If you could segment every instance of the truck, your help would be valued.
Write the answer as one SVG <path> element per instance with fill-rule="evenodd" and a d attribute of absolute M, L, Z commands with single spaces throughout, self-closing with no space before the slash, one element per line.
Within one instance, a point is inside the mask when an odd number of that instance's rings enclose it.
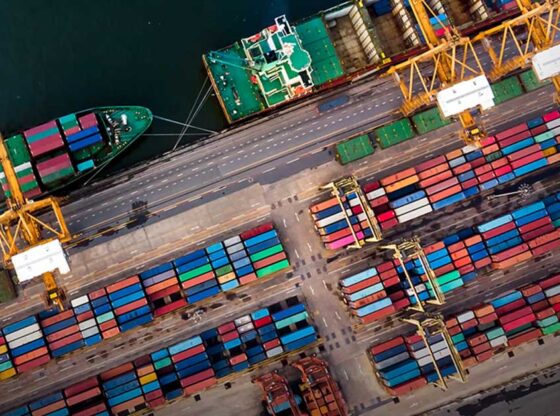
<path fill-rule="evenodd" d="M 349 102 L 350 98 L 348 95 L 340 95 L 331 98 L 327 100 L 320 103 L 319 102 L 318 109 L 319 113 L 323 113 L 345 104 Z"/>

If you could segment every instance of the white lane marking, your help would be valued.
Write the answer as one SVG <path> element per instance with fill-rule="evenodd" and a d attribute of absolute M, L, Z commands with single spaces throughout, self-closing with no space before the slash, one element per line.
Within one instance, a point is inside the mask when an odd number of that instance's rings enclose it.
<path fill-rule="evenodd" d="M 297 250 L 298 249 L 294 249 L 295 254 L 298 259 L 300 259 L 300 256 Z"/>
<path fill-rule="evenodd" d="M 326 320 L 325 317 L 322 317 L 322 320 L 326 328 L 328 328 L 328 325 Z"/>
<path fill-rule="evenodd" d="M 307 246 L 310 252 L 312 252 L 312 248 L 309 242 L 307 242 Z"/>
<path fill-rule="evenodd" d="M 287 223 L 285 218 L 283 218 L 283 223 L 285 228 L 288 228 Z"/>

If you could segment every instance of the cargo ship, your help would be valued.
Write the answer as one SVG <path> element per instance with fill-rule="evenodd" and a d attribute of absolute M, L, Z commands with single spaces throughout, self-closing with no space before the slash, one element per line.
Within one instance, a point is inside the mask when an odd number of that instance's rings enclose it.
<path fill-rule="evenodd" d="M 113 107 L 97 107 L 66 115 L 26 130 L 7 136 L 4 142 L 24 196 L 30 199 L 64 188 L 90 175 L 107 164 L 137 140 L 151 125 L 153 118 L 150 109 L 138 106 L 117 106 Z M 7 198 L 10 194 L 5 175 L 0 167 L 0 182 Z"/>
<path fill-rule="evenodd" d="M 422 35 L 407 1 L 403 0 L 362 0 L 346 2 L 292 24 L 283 16 L 276 18 L 272 25 L 223 49 L 203 54 L 203 62 L 225 117 L 229 123 L 234 123 L 279 107 L 302 97 L 340 85 L 367 74 L 381 71 L 427 49 Z M 430 0 L 429 4 L 437 15 L 430 20 L 438 36 L 444 36 L 446 30 L 452 25 L 460 31 L 462 35 L 469 36 L 518 14 L 519 10 L 516 0 Z"/>

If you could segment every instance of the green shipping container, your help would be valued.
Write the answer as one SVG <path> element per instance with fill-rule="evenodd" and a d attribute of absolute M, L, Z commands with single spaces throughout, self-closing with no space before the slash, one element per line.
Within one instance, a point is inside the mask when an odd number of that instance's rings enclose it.
<path fill-rule="evenodd" d="M 555 228 L 560 228 L 560 219 L 556 219 L 558 220 L 553 221 L 553 226 L 554 224 Z"/>
<path fill-rule="evenodd" d="M 283 260 L 281 261 L 273 264 L 261 269 L 257 270 L 256 274 L 258 278 L 264 277 L 265 276 L 276 272 L 289 267 L 289 263 L 288 260 Z"/>
<path fill-rule="evenodd" d="M 560 322 L 555 324 L 554 324 L 542 329 L 543 334 L 546 335 L 552 334 L 557 332 L 560 331 Z"/>
<path fill-rule="evenodd" d="M 494 100 L 496 105 L 500 104 L 504 102 L 519 96 L 523 94 L 523 90 L 521 84 L 519 80 L 516 76 L 512 76 L 496 83 L 492 84 L 492 89 L 494 93 Z"/>
<path fill-rule="evenodd" d="M 303 321 L 307 319 L 308 315 L 307 311 L 304 311 L 299 313 L 281 320 L 275 323 L 275 325 L 277 329 L 281 329 L 287 327 L 300 321 Z"/>
<path fill-rule="evenodd" d="M 366 134 L 336 144 L 336 158 L 343 166 L 349 163 L 360 159 L 369 155 L 373 154 L 375 150 L 368 135 Z"/>
<path fill-rule="evenodd" d="M 271 256 L 275 254 L 283 251 L 283 248 L 281 244 L 279 244 L 264 250 L 256 253 L 250 256 L 250 258 L 253 263 L 263 259 Z"/>
<path fill-rule="evenodd" d="M 491 162 L 496 160 L 502 157 L 502 153 L 501 151 L 498 151 L 491 153 L 485 157 L 485 158 L 487 162 Z"/>
<path fill-rule="evenodd" d="M 496 328 L 494 328 L 487 331 L 486 334 L 489 340 L 492 340 L 501 336 L 505 334 L 505 331 L 500 327 Z"/>
<path fill-rule="evenodd" d="M 11 160 L 14 167 L 18 166 L 30 161 L 30 155 L 25 142 L 23 135 L 19 134 L 6 139 L 5 143 Z"/>
<path fill-rule="evenodd" d="M 532 69 L 524 72 L 519 75 L 520 78 L 526 91 L 529 92 L 540 88 L 550 83 L 550 81 L 548 80 L 542 82 L 538 79 L 536 75 Z"/>
<path fill-rule="evenodd" d="M 68 167 L 41 178 L 42 182 L 46 184 L 52 183 L 72 175 L 75 173 L 73 167 Z"/>
<path fill-rule="evenodd" d="M 412 126 L 408 118 L 405 118 L 392 123 L 377 129 L 374 132 L 380 145 L 384 149 L 390 147 L 410 139 L 415 136 Z"/>
<path fill-rule="evenodd" d="M 224 266 L 219 268 L 215 270 L 215 273 L 217 277 L 224 275 L 233 271 L 232 265 L 226 265 Z"/>
<path fill-rule="evenodd" d="M 157 361 L 154 364 L 155 369 L 158 370 L 165 367 L 173 365 L 172 364 L 171 358 L 168 357 Z"/>
<path fill-rule="evenodd" d="M 458 270 L 454 270 L 436 278 L 436 280 L 440 286 L 460 278 L 460 273 Z"/>
<path fill-rule="evenodd" d="M 446 293 L 453 290 L 463 286 L 463 282 L 461 278 L 454 280 L 440 286 L 440 289 L 442 293 Z"/>
<path fill-rule="evenodd" d="M 555 315 L 554 315 L 541 320 L 537 320 L 537 325 L 542 328 L 545 328 L 555 324 L 558 323 L 559 320 L 557 316 Z"/>
<path fill-rule="evenodd" d="M 4 303 L 9 301 L 15 299 L 17 295 L 15 289 L 13 282 L 7 271 L 3 270 L 0 270 L 0 303 Z"/>
<path fill-rule="evenodd" d="M 205 264 L 207 265 L 204 265 L 179 275 L 179 280 L 182 282 L 203 274 L 208 272 L 212 270 L 212 266 L 209 264 Z"/>
<path fill-rule="evenodd" d="M 439 109 L 436 107 L 417 114 L 412 117 L 412 120 L 418 134 L 422 135 L 434 130 L 438 129 L 450 124 L 451 120 L 443 118 L 440 113 Z"/>
<path fill-rule="evenodd" d="M 38 187 L 38 185 L 37 181 L 33 181 L 20 185 L 22 192 L 27 192 L 37 187 Z"/>
<path fill-rule="evenodd" d="M 462 332 L 457 334 L 451 337 L 454 344 L 457 344 L 465 340 L 464 334 Z"/>

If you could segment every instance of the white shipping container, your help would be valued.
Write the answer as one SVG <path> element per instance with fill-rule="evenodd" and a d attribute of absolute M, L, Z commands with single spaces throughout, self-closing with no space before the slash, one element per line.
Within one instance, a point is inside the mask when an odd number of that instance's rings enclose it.
<path fill-rule="evenodd" d="M 249 315 L 244 315 L 234 320 L 235 325 L 239 327 L 249 322 L 251 322 L 251 316 Z"/>
<path fill-rule="evenodd" d="M 357 197 L 349 200 L 349 205 L 352 207 L 359 205 L 360 202 L 358 198 Z"/>
<path fill-rule="evenodd" d="M 246 324 L 239 327 L 238 330 L 241 334 L 249 331 L 255 328 L 252 322 L 250 322 Z"/>
<path fill-rule="evenodd" d="M 508 341 L 508 340 L 506 335 L 502 335 L 492 340 L 490 340 L 490 346 L 494 348 L 500 345 L 507 345 Z"/>
<path fill-rule="evenodd" d="M 450 350 L 446 347 L 445 349 L 435 352 L 434 353 L 434 358 L 437 360 L 439 360 L 447 356 L 450 356 L 451 354 Z"/>
<path fill-rule="evenodd" d="M 560 126 L 560 118 L 558 118 L 556 119 L 546 123 L 547 128 L 550 130 L 555 129 L 555 128 Z"/>
<path fill-rule="evenodd" d="M 283 351 L 283 347 L 281 346 L 279 346 L 265 352 L 268 358 L 281 354 Z"/>
<path fill-rule="evenodd" d="M 72 307 L 76 308 L 77 307 L 82 305 L 88 303 L 88 299 L 87 295 L 83 295 L 85 296 L 82 296 L 72 300 L 71 303 Z"/>
<path fill-rule="evenodd" d="M 12 349 L 22 346 L 38 339 L 42 338 L 43 335 L 42 335 L 41 331 L 37 331 L 17 339 L 11 342 L 8 342 L 9 347 Z"/>
<path fill-rule="evenodd" d="M 413 357 L 418 360 L 419 359 L 423 358 L 429 355 L 429 352 L 427 348 L 423 348 L 412 352 Z"/>
<path fill-rule="evenodd" d="M 463 323 L 475 318 L 475 315 L 473 311 L 468 311 L 466 312 L 461 314 L 457 316 L 457 319 L 459 323 Z"/>
<path fill-rule="evenodd" d="M 410 357 L 409 353 L 406 351 L 402 353 L 401 353 L 375 364 L 378 369 L 381 370 L 403 361 L 404 361 Z"/>
<path fill-rule="evenodd" d="M 13 341 L 17 339 L 25 336 L 31 334 L 31 333 L 36 331 L 40 331 L 39 323 L 35 323 L 33 324 L 16 331 L 9 334 L 5 335 L 5 338 L 7 342 Z"/>
<path fill-rule="evenodd" d="M 318 228 L 323 228 L 334 223 L 344 219 L 345 217 L 344 212 L 339 212 L 321 220 L 316 221 L 315 223 Z"/>
<path fill-rule="evenodd" d="M 383 196 L 386 195 L 386 192 L 384 188 L 382 187 L 378 189 L 370 192 L 367 195 L 366 193 L 366 198 L 370 201 L 371 201 L 378 198 Z"/>
<path fill-rule="evenodd" d="M 243 243 L 239 243 L 234 245 L 233 245 L 226 248 L 227 253 L 230 254 L 230 255 L 243 249 L 244 247 Z"/>
<path fill-rule="evenodd" d="M 441 341 L 433 344 L 431 344 L 431 349 L 434 353 L 442 350 L 448 347 L 447 344 L 448 343 L 444 340 Z"/>
<path fill-rule="evenodd" d="M 241 238 L 239 236 L 235 236 L 228 239 L 224 240 L 224 245 L 227 247 L 238 243 L 241 242 Z"/>
<path fill-rule="evenodd" d="M 400 216 L 430 204 L 429 203 L 429 201 L 427 197 L 425 197 L 413 202 L 395 209 L 395 215 Z"/>
<path fill-rule="evenodd" d="M 552 297 L 560 293 L 560 285 L 556 285 L 558 286 L 555 286 L 545 290 L 545 295 L 548 297 Z"/>
<path fill-rule="evenodd" d="M 422 367 L 426 365 L 430 365 L 429 364 L 433 363 L 432 359 L 430 355 L 428 355 L 418 360 L 418 364 L 421 368 Z"/>
<path fill-rule="evenodd" d="M 367 215 L 366 214 L 362 212 L 363 213 L 358 214 L 357 219 L 361 222 L 365 221 L 367 219 Z"/>
<path fill-rule="evenodd" d="M 404 223 L 413 220 L 429 213 L 433 211 L 431 205 L 426 205 L 428 206 L 425 206 L 397 217 L 399 222 L 400 223 Z"/>
<path fill-rule="evenodd" d="M 93 327 L 81 332 L 82 336 L 84 339 L 97 334 L 99 333 L 99 329 L 96 327 Z"/>
<path fill-rule="evenodd" d="M 96 322 L 94 318 L 84 321 L 79 323 L 78 325 L 81 331 L 84 331 L 94 326 L 96 326 Z"/>

